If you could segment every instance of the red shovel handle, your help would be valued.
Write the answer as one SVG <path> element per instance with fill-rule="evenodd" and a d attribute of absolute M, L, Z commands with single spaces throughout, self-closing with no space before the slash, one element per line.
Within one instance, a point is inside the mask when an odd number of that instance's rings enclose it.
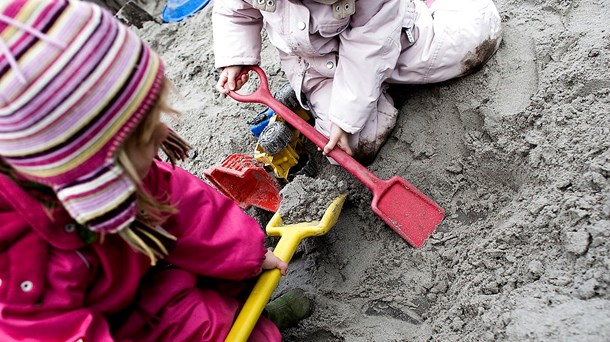
<path fill-rule="evenodd" d="M 261 103 L 266 105 L 272 109 L 285 120 L 310 140 L 318 147 L 323 148 L 328 143 L 328 139 L 287 107 L 273 97 L 270 92 L 266 75 L 260 67 L 256 66 L 247 66 L 242 69 L 240 75 L 253 71 L 257 73 L 260 81 L 259 86 L 254 92 L 245 95 L 229 90 L 229 96 L 234 99 L 241 102 L 257 103 Z M 382 182 L 377 176 L 359 163 L 352 157 L 341 149 L 336 146 L 328 155 L 353 175 L 371 190 L 375 188 L 377 183 Z"/>

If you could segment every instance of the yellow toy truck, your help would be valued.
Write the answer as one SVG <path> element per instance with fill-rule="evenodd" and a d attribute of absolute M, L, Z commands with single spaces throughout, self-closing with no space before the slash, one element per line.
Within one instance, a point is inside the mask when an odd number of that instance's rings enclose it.
<path fill-rule="evenodd" d="M 295 175 L 304 174 L 313 177 L 318 173 L 313 160 L 304 148 L 305 137 L 297 130 L 292 127 L 270 109 L 266 109 L 247 122 L 251 125 L 250 131 L 259 138 L 254 153 L 254 158 L 272 170 L 276 178 L 289 182 Z M 312 117 L 306 110 L 301 107 L 292 88 L 287 84 L 273 95 L 276 99 L 296 113 L 307 122 L 311 121 Z"/>

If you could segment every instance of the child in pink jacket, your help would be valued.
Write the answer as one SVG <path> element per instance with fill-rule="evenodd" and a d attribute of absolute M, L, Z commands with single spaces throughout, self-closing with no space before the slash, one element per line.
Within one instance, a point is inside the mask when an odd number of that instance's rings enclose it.
<path fill-rule="evenodd" d="M 0 8 L 0 341 L 223 341 L 242 303 L 248 280 L 266 269 L 279 268 L 284 275 L 288 266 L 263 246 L 264 234 L 260 226 L 231 201 L 185 170 L 154 159 L 161 148 L 172 162 L 186 156 L 188 145 L 160 121 L 161 112 L 170 112 L 165 99 L 167 84 L 159 57 L 132 32 L 122 25 L 109 13 L 90 3 L 70 0 L 2 0 Z M 250 340 L 278 341 L 282 338 L 277 328 L 270 320 L 261 317 Z"/>
<path fill-rule="evenodd" d="M 438 82 L 466 75 L 480 68 L 496 51 L 501 41 L 500 17 L 492 0 L 398 0 L 215 0 L 213 12 L 214 49 L 217 67 L 222 69 L 217 85 L 219 91 L 226 94 L 229 89 L 238 90 L 248 79 L 247 75 L 239 77 L 242 66 L 260 64 L 261 28 L 265 28 L 269 40 L 278 50 L 283 70 L 300 100 L 302 106 L 311 110 L 316 117 L 315 128 L 330 139 L 323 152 L 328 153 L 337 145 L 365 164 L 372 162 L 381 147 L 389 137 L 396 122 L 397 111 L 386 91 L 388 84 L 418 84 Z"/>

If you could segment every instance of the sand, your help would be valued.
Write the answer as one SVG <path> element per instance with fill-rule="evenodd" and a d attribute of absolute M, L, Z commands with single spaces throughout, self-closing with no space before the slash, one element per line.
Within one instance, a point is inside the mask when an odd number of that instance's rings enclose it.
<path fill-rule="evenodd" d="M 298 175 L 281 189 L 280 194 L 282 199 L 278 212 L 282 218 L 283 224 L 292 224 L 296 223 L 317 221 L 321 220 L 327 209 L 334 200 L 343 193 L 349 193 L 344 189 L 341 181 L 337 181 L 336 177 L 332 179 L 314 178 L 302 175 Z"/>
<path fill-rule="evenodd" d="M 610 183 L 610 25 L 610 3 L 602 0 L 541 0 L 531 1 L 497 0 L 504 27 L 504 40 L 497 54 L 477 74 L 436 85 L 392 88 L 401 112 L 394 132 L 370 169 L 383 179 L 399 174 L 437 202 L 448 212 L 444 221 L 420 249 L 414 249 L 370 211 L 370 192 L 338 167 L 328 165 L 322 156 L 317 157 L 321 165 L 318 178 L 338 177 L 352 188 L 337 225 L 326 235 L 308 239 L 305 251 L 295 256 L 277 291 L 301 286 L 315 298 L 315 313 L 296 327 L 283 332 L 286 341 L 610 341 Z M 180 23 L 165 24 L 149 22 L 136 31 L 165 59 L 168 76 L 182 95 L 174 104 L 185 114 L 173 127 L 194 145 L 193 159 L 181 165 L 202 178 L 202 172 L 232 153 L 252 154 L 256 141 L 245 122 L 263 106 L 238 103 L 214 91 L 217 75 L 213 62 L 210 4 L 195 16 Z M 262 68 L 268 73 L 272 90 L 285 82 L 273 47 L 264 45 Z M 262 220 L 269 216 L 254 208 L 247 211 Z"/>

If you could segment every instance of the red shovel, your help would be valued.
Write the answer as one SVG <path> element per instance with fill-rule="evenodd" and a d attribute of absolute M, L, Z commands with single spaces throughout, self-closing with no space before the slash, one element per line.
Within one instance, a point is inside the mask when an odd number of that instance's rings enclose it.
<path fill-rule="evenodd" d="M 371 190 L 373 194 L 373 199 L 371 205 L 372 210 L 404 239 L 414 247 L 420 247 L 428 236 L 433 232 L 444 217 L 444 210 L 410 183 L 401 177 L 395 176 L 388 180 L 382 180 L 348 154 L 339 148 L 335 148 L 327 155 L 332 158 Z M 306 137 L 319 147 L 323 148 L 329 140 L 293 112 L 274 98 L 270 93 L 266 76 L 262 69 L 257 66 L 247 66 L 242 70 L 242 74 L 253 70 L 258 74 L 260 81 L 259 87 L 253 93 L 245 95 L 230 91 L 229 96 L 238 101 L 261 103 L 272 109 Z"/>

